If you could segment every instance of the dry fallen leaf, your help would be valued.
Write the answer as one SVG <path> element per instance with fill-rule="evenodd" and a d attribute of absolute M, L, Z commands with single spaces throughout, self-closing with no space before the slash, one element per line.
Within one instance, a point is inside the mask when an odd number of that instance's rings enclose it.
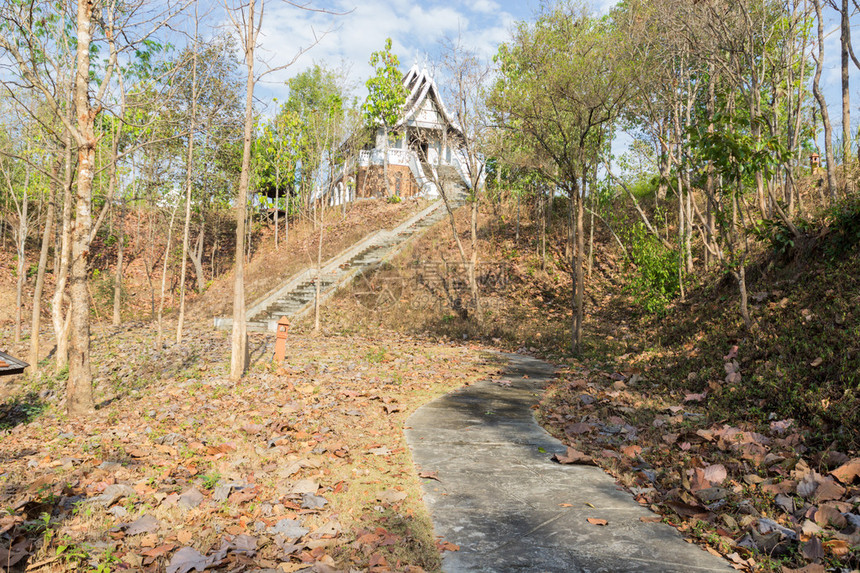
<path fill-rule="evenodd" d="M 634 458 L 642 452 L 642 447 L 637 445 L 629 445 L 622 448 L 621 450 L 623 454 L 631 458 Z"/>
<path fill-rule="evenodd" d="M 727 472 L 725 467 L 721 464 L 713 464 L 715 465 L 710 465 L 704 468 L 704 478 L 713 484 L 720 485 L 727 477 Z"/>
<path fill-rule="evenodd" d="M 608 521 L 604 519 L 598 518 L 587 518 L 588 522 L 594 525 L 602 526 L 606 526 L 608 523 Z"/>
<path fill-rule="evenodd" d="M 848 542 L 844 540 L 838 539 L 832 539 L 824 542 L 824 547 L 836 556 L 840 557 L 844 556 L 848 554 L 850 550 L 850 546 Z"/>
<path fill-rule="evenodd" d="M 594 465 L 596 465 L 593 459 L 588 455 L 568 446 L 566 454 L 555 454 L 552 458 L 562 464 Z"/>
<path fill-rule="evenodd" d="M 834 477 L 844 484 L 849 485 L 860 475 L 860 458 L 855 458 L 831 472 Z"/>

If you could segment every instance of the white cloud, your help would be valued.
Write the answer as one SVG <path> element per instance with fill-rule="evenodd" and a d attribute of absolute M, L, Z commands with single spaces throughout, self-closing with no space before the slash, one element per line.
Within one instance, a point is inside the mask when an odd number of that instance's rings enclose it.
<path fill-rule="evenodd" d="M 364 95 L 363 83 L 372 72 L 369 61 L 372 52 L 383 48 L 386 37 L 392 37 L 394 50 L 404 70 L 416 62 L 422 63 L 438 54 L 440 42 L 445 37 L 456 38 L 459 34 L 470 49 L 487 58 L 495 53 L 499 43 L 507 40 L 514 15 L 493 0 L 457 3 L 423 0 L 417 3 L 406 0 L 364 0 L 357 6 L 355 0 L 334 0 L 329 5 L 333 11 L 349 13 L 340 16 L 300 10 L 288 4 L 271 1 L 267 3 L 258 51 L 261 69 L 283 65 L 322 36 L 318 44 L 298 59 L 290 68 L 268 75 L 260 86 L 258 97 L 263 103 L 274 97 L 281 99 L 286 96 L 284 81 L 317 62 L 333 68 L 344 65 L 349 69 L 352 82 L 357 86 L 356 95 Z"/>
<path fill-rule="evenodd" d="M 500 11 L 501 7 L 498 3 L 492 0 L 478 0 L 473 2 L 471 6 L 472 11 L 480 13 L 491 14 Z"/>

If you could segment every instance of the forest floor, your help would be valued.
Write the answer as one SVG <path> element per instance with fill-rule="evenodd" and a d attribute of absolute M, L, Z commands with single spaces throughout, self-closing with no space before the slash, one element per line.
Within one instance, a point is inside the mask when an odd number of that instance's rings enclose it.
<path fill-rule="evenodd" d="M 9 388 L 0 415 L 3 426 L 0 442 L 0 504 L 9 511 L 0 518 L 0 563 L 14 571 L 121 570 L 182 572 L 216 566 L 290 572 L 314 566 L 316 571 L 346 570 L 405 571 L 438 570 L 444 540 L 435 539 L 420 493 L 420 474 L 413 466 L 403 438 L 403 421 L 420 405 L 448 391 L 498 372 L 503 360 L 480 347 L 432 343 L 391 333 L 383 338 L 291 335 L 285 364 L 272 364 L 273 336 L 255 334 L 251 339 L 253 367 L 239 384 L 228 381 L 229 337 L 201 323 L 192 323 L 183 344 L 154 349 L 154 329 L 147 323 L 97 329 L 93 343 L 98 411 L 85 420 L 68 420 L 61 407 L 63 375 Z"/>

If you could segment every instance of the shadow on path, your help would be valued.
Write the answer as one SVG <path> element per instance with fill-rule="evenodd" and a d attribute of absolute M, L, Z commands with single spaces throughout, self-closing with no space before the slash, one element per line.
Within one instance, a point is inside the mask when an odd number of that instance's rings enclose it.
<path fill-rule="evenodd" d="M 596 467 L 560 465 L 550 460 L 553 454 L 566 452 L 566 447 L 538 426 L 531 411 L 541 392 L 555 374 L 552 365 L 524 356 L 510 355 L 504 383 L 485 381 L 457 390 L 420 408 L 407 421 L 406 438 L 418 468 L 438 474 L 439 481 L 424 480 L 424 497 L 433 518 L 436 534 L 460 547 L 459 551 L 443 553 L 443 570 L 449 573 L 468 571 L 663 572 L 733 571 L 726 562 L 683 540 L 676 530 L 662 523 L 641 523 L 640 517 L 653 515 L 615 485 L 614 479 Z M 592 525 L 587 518 L 607 519 L 608 526 Z"/>

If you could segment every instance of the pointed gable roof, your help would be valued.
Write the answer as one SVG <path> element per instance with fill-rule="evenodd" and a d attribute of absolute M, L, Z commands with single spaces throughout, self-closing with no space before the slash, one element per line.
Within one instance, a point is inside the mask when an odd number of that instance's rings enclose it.
<path fill-rule="evenodd" d="M 404 77 L 403 84 L 408 91 L 404 106 L 404 112 L 395 127 L 399 127 L 416 118 L 428 97 L 447 124 L 459 133 L 463 133 L 455 119 L 448 113 L 435 82 L 425 68 L 419 69 L 418 65 L 414 64 Z"/>

